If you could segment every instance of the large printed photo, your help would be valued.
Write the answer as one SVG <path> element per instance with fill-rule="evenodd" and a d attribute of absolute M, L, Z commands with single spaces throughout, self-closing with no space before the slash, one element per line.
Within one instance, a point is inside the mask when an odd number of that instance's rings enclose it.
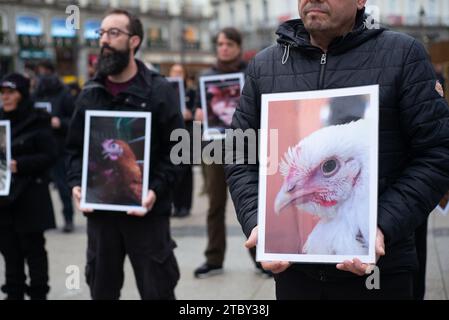
<path fill-rule="evenodd" d="M 267 95 L 262 95 L 262 127 L 259 206 L 259 235 L 258 260 L 328 263 L 339 263 L 348 259 L 358 258 L 365 263 L 375 263 L 375 241 L 377 210 L 378 86 Z M 271 129 L 277 132 L 276 142 L 269 133 Z M 276 170 L 269 172 L 268 165 L 274 163 Z"/>
<path fill-rule="evenodd" d="M 148 189 L 151 113 L 141 112 L 93 111 L 86 111 L 86 119 L 84 145 L 81 208 L 116 211 L 144 210 L 142 203 Z"/>
<path fill-rule="evenodd" d="M 232 117 L 238 105 L 244 82 L 244 73 L 234 73 L 232 74 L 226 74 L 211 76 L 204 76 L 200 78 L 200 87 L 202 108 L 204 115 L 203 125 L 204 127 L 204 140 L 208 140 L 223 139 L 225 136 L 225 130 L 231 128 Z"/>

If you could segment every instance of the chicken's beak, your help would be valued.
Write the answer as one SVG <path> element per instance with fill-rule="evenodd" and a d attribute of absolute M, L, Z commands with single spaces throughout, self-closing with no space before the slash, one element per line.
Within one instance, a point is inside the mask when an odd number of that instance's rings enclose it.
<path fill-rule="evenodd" d="M 276 197 L 274 205 L 275 214 L 280 215 L 282 210 L 289 205 L 293 203 L 297 204 L 304 203 L 310 195 L 321 190 L 309 184 L 305 185 L 301 180 L 293 182 L 286 180 L 282 186 Z"/>
<path fill-rule="evenodd" d="M 274 205 L 274 209 L 276 214 L 279 215 L 283 209 L 291 203 L 296 199 L 298 198 L 298 193 L 293 190 L 288 190 L 288 184 L 284 183 L 276 197 Z"/>

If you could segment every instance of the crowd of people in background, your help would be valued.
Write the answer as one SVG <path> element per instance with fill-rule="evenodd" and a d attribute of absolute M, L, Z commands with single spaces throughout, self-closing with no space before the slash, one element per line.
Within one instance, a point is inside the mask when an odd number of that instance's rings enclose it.
<path fill-rule="evenodd" d="M 82 153 L 83 119 L 85 110 L 101 103 L 108 105 L 120 104 L 124 96 L 134 96 L 136 90 L 147 91 L 143 81 L 149 80 L 154 89 L 149 101 L 156 99 L 166 90 L 165 83 L 160 76 L 135 59 L 142 37 L 141 25 L 137 18 L 121 10 L 110 12 L 103 21 L 99 40 L 101 51 L 96 72 L 91 72 L 92 77 L 82 91 L 77 82 L 63 84 L 52 61 L 42 61 L 33 66 L 27 65 L 23 74 L 15 73 L 4 76 L 0 84 L 2 107 L 0 118 L 10 120 L 12 132 L 12 184 L 10 197 L 0 197 L 0 251 L 5 261 L 6 282 L 2 289 L 9 299 L 21 300 L 27 295 L 32 299 L 45 299 L 49 291 L 48 280 L 48 264 L 44 232 L 55 227 L 54 211 L 47 185 L 52 181 L 62 202 L 63 232 L 70 233 L 75 229 L 72 195 L 79 201 L 80 158 Z M 175 245 L 170 236 L 168 217 L 186 218 L 192 215 L 193 203 L 198 195 L 194 194 L 193 165 L 183 165 L 177 168 L 164 161 L 169 143 L 160 132 L 184 126 L 192 135 L 193 121 L 203 121 L 203 115 L 197 81 L 200 76 L 246 72 L 247 62 L 242 60 L 243 41 L 240 32 L 234 28 L 224 28 L 214 38 L 217 63 L 198 75 L 190 75 L 182 64 L 174 63 L 166 77 L 182 77 L 186 85 L 186 105 L 182 117 L 177 118 L 176 111 L 171 109 L 161 110 L 157 120 L 161 127 L 155 128 L 151 143 L 158 146 L 151 175 L 158 184 L 150 186 L 154 192 L 148 201 L 148 208 L 161 214 L 148 216 L 136 223 L 136 216 L 115 214 L 94 216 L 85 211 L 88 221 L 87 279 L 93 299 L 118 299 L 123 281 L 123 259 L 128 253 L 136 275 L 138 289 L 143 299 L 174 299 L 174 288 L 179 278 L 179 271 L 173 252 Z M 228 192 L 224 166 L 219 164 L 203 165 L 201 169 L 204 185 L 204 191 L 208 198 L 207 227 L 207 245 L 204 262 L 194 272 L 195 278 L 205 278 L 223 272 L 226 247 L 226 233 L 225 216 Z M 415 282 L 420 283 L 416 298 L 424 299 L 425 254 L 426 222 L 418 229 L 416 240 L 421 268 Z M 274 276 L 271 269 L 266 270 L 255 259 L 255 247 L 248 249 L 257 271 L 267 277 Z M 442 67 L 436 66 L 436 72 L 443 89 L 445 85 Z M 154 171 L 162 168 L 171 174 L 161 177 Z M 25 261 L 29 269 L 30 284 L 26 285 Z M 148 268 L 146 259 L 151 259 L 152 265 Z M 152 249 L 146 252 L 143 243 Z M 107 95 L 100 86 L 113 94 Z M 207 141 L 203 146 L 215 141 Z M 110 29 L 120 30 L 114 33 Z"/>

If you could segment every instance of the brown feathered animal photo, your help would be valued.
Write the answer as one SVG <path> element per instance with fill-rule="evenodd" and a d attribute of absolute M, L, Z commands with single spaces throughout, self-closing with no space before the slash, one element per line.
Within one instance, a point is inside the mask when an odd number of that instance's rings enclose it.
<path fill-rule="evenodd" d="M 141 206 L 142 200 L 145 140 L 144 134 L 145 126 L 145 119 L 134 119 L 136 120 L 108 117 L 110 118 L 93 118 L 91 121 L 91 138 L 89 144 L 89 152 L 87 182 L 86 202 L 91 203 L 130 206 Z"/>

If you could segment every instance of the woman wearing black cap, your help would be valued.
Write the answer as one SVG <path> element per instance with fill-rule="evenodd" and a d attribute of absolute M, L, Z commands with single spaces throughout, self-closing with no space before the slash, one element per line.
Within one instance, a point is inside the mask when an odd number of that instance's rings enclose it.
<path fill-rule="evenodd" d="M 29 80 L 19 74 L 9 74 L 0 83 L 1 100 L 3 105 L 0 115 L 0 120 L 9 120 L 11 125 L 12 149 L 11 171 L 12 175 L 10 194 L 5 197 L 0 197 L 0 251 L 5 261 L 5 277 L 6 281 L 1 290 L 7 294 L 7 299 L 23 299 L 26 292 L 31 299 L 45 299 L 49 290 L 48 281 L 48 263 L 45 245 L 44 231 L 55 227 L 52 205 L 48 188 L 48 171 L 56 155 L 50 123 L 50 118 L 47 113 L 33 108 L 29 95 Z M 25 260 L 28 266 L 30 282 L 26 286 Z"/>

